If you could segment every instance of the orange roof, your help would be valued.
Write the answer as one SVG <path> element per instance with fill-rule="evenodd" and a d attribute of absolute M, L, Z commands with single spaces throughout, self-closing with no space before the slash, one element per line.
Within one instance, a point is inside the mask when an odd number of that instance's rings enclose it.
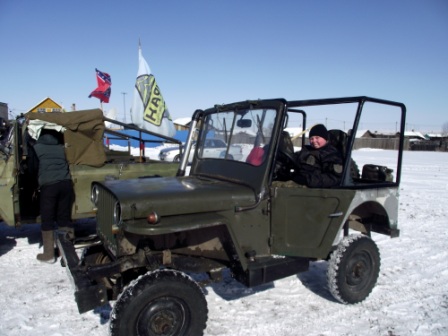
<path fill-rule="evenodd" d="M 26 112 L 35 112 L 33 113 L 42 112 L 64 112 L 64 110 L 61 105 L 60 105 L 53 100 L 51 98 L 47 97 L 40 102 L 29 110 Z"/>

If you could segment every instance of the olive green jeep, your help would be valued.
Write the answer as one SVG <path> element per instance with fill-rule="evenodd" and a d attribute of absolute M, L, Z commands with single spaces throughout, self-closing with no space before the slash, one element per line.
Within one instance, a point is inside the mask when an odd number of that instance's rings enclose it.
<path fill-rule="evenodd" d="M 4 221 L 7 225 L 19 227 L 23 224 L 40 222 L 39 195 L 36 165 L 33 159 L 32 150 L 33 139 L 29 131 L 36 135 L 43 128 L 50 128 L 63 132 L 67 159 L 70 165 L 70 170 L 75 192 L 75 199 L 71 215 L 74 220 L 83 218 L 96 217 L 90 202 L 91 186 L 92 181 L 115 180 L 120 180 L 145 176 L 174 176 L 178 169 L 178 163 L 168 163 L 147 159 L 142 151 L 138 157 L 131 154 L 130 140 L 144 144 L 149 138 L 147 134 L 153 135 L 152 141 L 159 142 L 169 142 L 181 146 L 180 141 L 172 138 L 164 137 L 124 123 L 104 117 L 100 109 L 60 113 L 56 112 L 48 113 L 29 113 L 19 116 L 14 120 L 3 123 L 0 127 L 0 202 L 0 220 Z M 112 141 L 116 142 L 123 150 L 112 150 L 108 144 Z"/>
<path fill-rule="evenodd" d="M 97 240 L 79 257 L 75 245 L 62 234 L 58 235 L 58 243 L 75 285 L 75 295 L 80 314 L 116 299 L 110 319 L 111 335 L 202 335 L 206 325 L 208 311 L 206 299 L 201 288 L 207 281 L 198 283 L 196 274 L 207 275 L 209 281 L 221 281 L 223 270 L 229 270 L 236 280 L 250 287 L 256 286 L 308 270 L 311 262 L 328 259 L 328 289 L 342 303 L 357 303 L 366 299 L 377 281 L 380 267 L 379 250 L 371 237 L 373 232 L 397 238 L 398 196 L 404 140 L 405 106 L 401 103 L 366 97 L 289 101 L 278 99 L 245 101 L 196 111 L 193 115 L 190 131 L 177 176 L 119 181 L 93 182 L 91 198 L 96 212 Z M 296 168 L 293 153 L 305 144 L 307 124 L 325 123 L 329 129 L 330 140 L 344 159 L 344 167 L 340 184 L 331 188 L 308 188 L 291 181 Z M 366 163 L 356 157 L 359 134 L 363 125 L 374 124 L 380 120 L 395 130 L 392 140 L 392 160 L 379 163 L 374 154 Z M 229 152 L 231 145 L 241 145 L 247 155 L 237 158 L 231 155 L 211 155 L 203 144 L 210 138 L 223 138 Z M 194 147 L 193 162 L 188 166 L 189 153 Z"/>

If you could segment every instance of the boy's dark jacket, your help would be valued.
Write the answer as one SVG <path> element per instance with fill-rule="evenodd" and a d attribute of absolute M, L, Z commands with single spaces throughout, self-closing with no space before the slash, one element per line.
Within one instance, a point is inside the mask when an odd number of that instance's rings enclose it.
<path fill-rule="evenodd" d="M 340 182 L 343 170 L 343 161 L 341 155 L 335 147 L 327 143 L 326 145 L 320 148 L 316 149 L 309 145 L 305 146 L 300 152 L 294 154 L 297 166 L 293 180 L 298 183 L 309 187 L 324 188 L 335 186 Z"/>

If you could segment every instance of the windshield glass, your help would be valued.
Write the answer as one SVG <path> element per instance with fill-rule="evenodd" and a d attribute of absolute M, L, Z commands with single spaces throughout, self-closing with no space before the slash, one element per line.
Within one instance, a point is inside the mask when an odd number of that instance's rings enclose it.
<path fill-rule="evenodd" d="M 271 134 L 275 121 L 276 111 L 273 109 L 245 109 L 243 110 L 218 112 L 209 115 L 205 118 L 200 138 L 198 142 L 197 154 L 199 158 L 211 158 L 244 162 L 256 166 L 261 165 L 264 161 L 264 154 L 271 140 Z"/>

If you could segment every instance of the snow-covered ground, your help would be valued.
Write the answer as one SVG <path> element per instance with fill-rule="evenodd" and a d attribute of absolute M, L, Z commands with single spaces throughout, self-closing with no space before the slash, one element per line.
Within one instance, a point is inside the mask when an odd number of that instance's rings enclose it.
<path fill-rule="evenodd" d="M 205 335 L 238 336 L 271 336 L 324 335 L 367 336 L 448 335 L 448 153 L 420 152 L 405 152 L 401 188 L 399 217 L 400 237 L 393 239 L 379 235 L 373 236 L 381 252 L 381 270 L 377 285 L 365 301 L 356 305 L 343 305 L 334 301 L 326 286 L 326 262 L 318 262 L 311 265 L 310 271 L 283 279 L 270 284 L 251 289 L 246 288 L 228 276 L 220 283 L 206 288 L 209 314 Z M 34 257 L 39 251 L 39 225 L 33 224 L 17 230 L 0 223 L 0 335 L 17 336 L 39 335 L 52 336 L 86 335 L 93 336 L 107 335 L 110 308 L 106 307 L 80 315 L 73 296 L 73 289 L 65 270 L 58 263 L 51 265 L 39 263 Z M 370 157 L 382 157 L 387 161 L 390 157 L 390 151 L 374 150 L 360 150 L 355 152 L 358 164 L 370 161 Z"/>

